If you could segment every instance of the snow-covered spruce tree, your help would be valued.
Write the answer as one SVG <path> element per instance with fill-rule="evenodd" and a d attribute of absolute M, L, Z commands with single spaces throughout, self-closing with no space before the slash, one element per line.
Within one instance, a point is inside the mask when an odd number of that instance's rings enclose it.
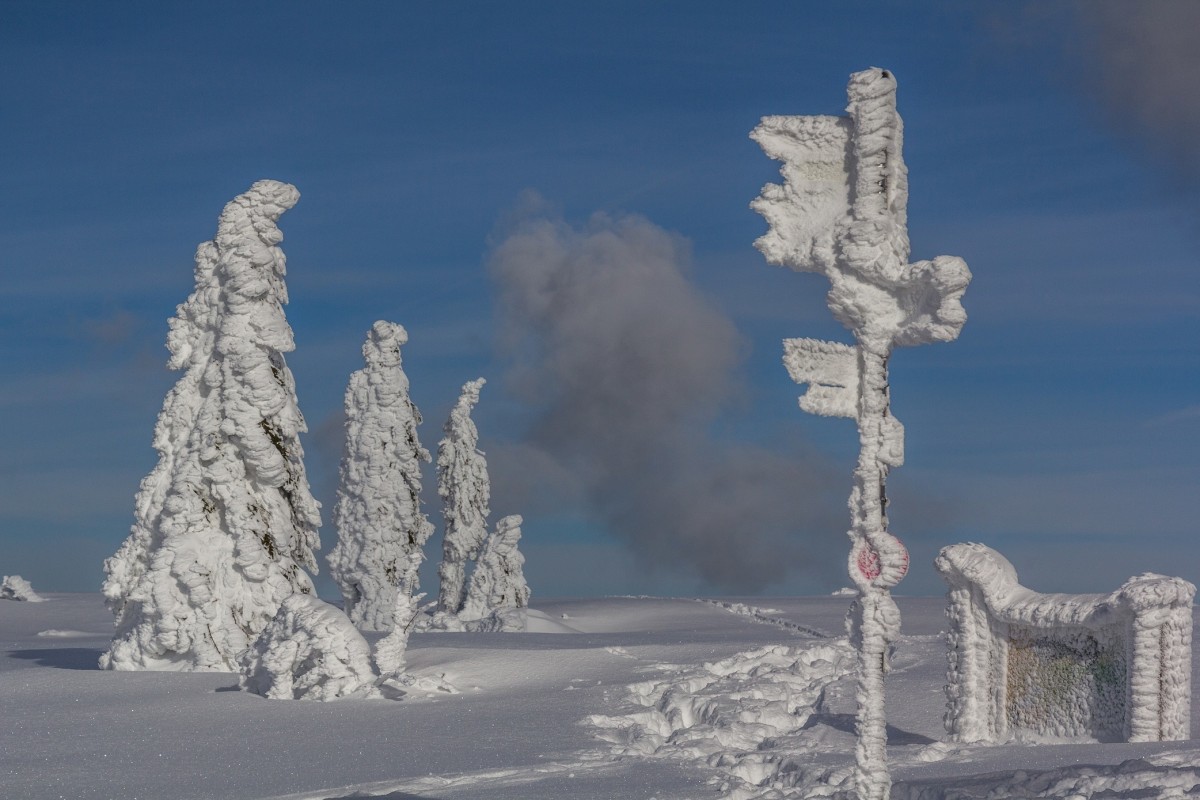
<path fill-rule="evenodd" d="M 423 548 L 434 527 L 420 510 L 421 462 L 430 462 L 430 454 L 418 441 L 417 428 L 422 416 L 409 398 L 409 383 L 401 365 L 400 347 L 407 342 L 407 333 L 401 325 L 378 320 L 371 329 L 362 350 L 367 367 L 352 374 L 345 394 L 346 440 L 334 517 L 339 539 L 328 558 L 331 573 L 341 589 L 347 614 L 361 630 L 391 631 L 397 590 L 411 596 L 418 587 L 417 571 L 424 558 Z"/>
<path fill-rule="evenodd" d="M 105 567 L 104 595 L 117 618 L 114 639 L 99 663 L 108 669 L 236 670 L 236 656 L 258 636 L 289 595 L 313 591 L 306 568 L 315 572 L 320 508 L 309 491 L 298 435 L 307 429 L 296 402 L 293 378 L 282 354 L 294 349 L 293 335 L 282 310 L 286 303 L 285 262 L 277 219 L 300 198 L 294 186 L 274 181 L 260 181 L 224 207 L 215 240 L 201 245 L 196 256 L 195 289 L 171 321 L 167 344 L 172 355 L 169 366 L 185 373 L 166 397 L 153 441 L 161 459 L 139 488 L 131 534 Z"/>
<path fill-rule="evenodd" d="M 488 537 L 480 553 L 471 577 L 464 605 L 459 616 L 465 620 L 482 619 L 498 611 L 526 607 L 531 593 L 523 575 L 524 558 L 517 548 L 521 533 L 522 516 L 512 515 L 499 520 L 495 530 Z"/>
<path fill-rule="evenodd" d="M 468 561 L 477 558 L 487 534 L 486 519 L 489 513 L 490 485 L 485 456 L 477 447 L 478 431 L 470 415 L 479 398 L 480 389 L 486 381 L 481 378 L 465 383 L 460 398 L 451 412 L 444 429 L 445 436 L 440 442 L 438 452 L 438 491 L 443 503 L 444 529 L 443 558 L 439 568 L 440 585 L 438 611 L 456 615 L 462 608 L 466 593 L 466 569 Z"/>

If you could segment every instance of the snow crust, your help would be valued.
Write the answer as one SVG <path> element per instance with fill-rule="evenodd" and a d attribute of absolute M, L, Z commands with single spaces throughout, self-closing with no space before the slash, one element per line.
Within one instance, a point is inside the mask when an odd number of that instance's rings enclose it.
<path fill-rule="evenodd" d="M 500 520 L 484 544 L 472 572 L 465 602 L 459 615 L 462 620 L 475 620 L 512 610 L 525 608 L 532 593 L 523 576 L 524 557 L 517 549 L 521 534 L 522 516 L 510 515 Z"/>
<path fill-rule="evenodd" d="M 348 617 L 339 609 L 310 595 L 297 593 L 287 598 L 260 636 L 239 658 L 242 689 L 272 699 L 289 699 L 327 701 L 345 697 L 367 697 L 378 696 L 374 687 L 376 676 L 372 667 L 370 646 Z"/>
<path fill-rule="evenodd" d="M 422 417 L 409 397 L 409 383 L 401 364 L 401 347 L 409 339 L 402 325 L 377 320 L 361 349 L 367 366 L 351 375 L 345 394 L 346 436 L 334 517 L 339 540 L 328 556 L 329 568 L 343 595 L 346 611 L 357 626 L 364 630 L 383 631 L 392 630 L 396 589 L 411 595 L 418 590 L 418 567 L 424 559 L 423 548 L 434 528 L 420 509 L 421 463 L 430 461 L 430 453 L 420 445 L 417 429 Z"/>
<path fill-rule="evenodd" d="M 1186 739 L 1190 734 L 1192 603 L 1196 588 L 1185 580 L 1148 573 L 1134 577 L 1110 594 L 1041 594 L 1019 585 L 1014 567 L 998 552 L 981 544 L 969 543 L 944 547 L 935 564 L 949 585 L 949 657 L 946 728 L 958 741 L 998 741 L 1028 733 L 1062 737 L 1090 736 L 1106 740 L 1152 741 Z"/>
<path fill-rule="evenodd" d="M 852 74 L 847 89 L 847 118 L 766 116 L 751 135 L 770 157 L 782 161 L 783 185 L 768 185 L 751 205 L 768 221 L 769 231 L 754 243 L 770 263 L 825 275 L 831 283 L 826 302 L 835 317 L 854 335 L 856 345 L 797 338 L 785 341 L 784 364 L 795 381 L 810 387 L 800 399 L 801 408 L 815 414 L 856 419 L 861 451 L 850 500 L 851 520 L 848 571 L 860 595 L 852 608 L 851 635 L 859 654 L 858 770 L 854 787 L 861 800 L 884 800 L 891 784 L 886 765 L 883 687 L 888 651 L 899 631 L 900 615 L 888 592 L 907 574 L 909 556 L 902 543 L 887 531 L 885 482 L 889 469 L 903 465 L 905 429 L 890 413 L 888 362 L 893 347 L 955 340 L 967 318 L 960 302 L 971 277 L 965 262 L 955 256 L 911 263 L 906 212 L 908 194 L 907 169 L 902 158 L 903 123 L 896 109 L 896 78 L 888 71 L 875 68 Z"/>
<path fill-rule="evenodd" d="M 152 441 L 160 459 L 138 489 L 132 531 L 116 554 L 105 562 L 104 593 L 116 617 L 116 633 L 100 664 L 106 669 L 234 670 L 237 657 L 270 621 L 287 596 L 313 591 L 308 573 L 317 569 L 313 551 L 318 547 L 319 505 L 309 491 L 298 434 L 307 430 L 296 401 L 294 381 L 282 355 L 294 349 L 293 335 L 282 310 L 288 299 L 278 218 L 298 201 L 299 192 L 289 184 L 264 179 L 228 203 L 221 214 L 215 238 L 198 246 L 194 289 L 169 324 L 170 367 L 184 372 L 164 401 Z"/>
<path fill-rule="evenodd" d="M 456 614 L 463 609 L 467 593 L 467 568 L 470 561 L 477 558 L 487 536 L 486 519 L 490 512 L 490 482 L 485 454 L 478 449 L 478 432 L 470 413 L 478 401 L 485 379 L 480 378 L 464 384 L 461 394 L 444 427 L 445 435 L 438 447 L 438 493 L 442 500 L 445 525 L 443 544 L 443 558 L 438 571 L 440 579 L 438 609 L 445 614 Z"/>
<path fill-rule="evenodd" d="M 4 576 L 0 584 L 0 600 L 9 600 L 29 602 L 44 602 L 45 599 L 35 592 L 30 582 L 18 575 Z"/>

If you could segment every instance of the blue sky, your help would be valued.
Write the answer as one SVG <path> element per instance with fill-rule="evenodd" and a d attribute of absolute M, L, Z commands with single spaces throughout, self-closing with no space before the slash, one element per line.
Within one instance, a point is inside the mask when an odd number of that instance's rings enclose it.
<path fill-rule="evenodd" d="M 804 416 L 779 358 L 784 336 L 848 339 L 824 307 L 825 279 L 769 268 L 751 245 L 766 225 L 747 205 L 778 172 L 747 135 L 763 114 L 841 113 L 848 74 L 872 65 L 897 73 L 910 176 L 913 259 L 959 254 L 976 276 L 963 301 L 970 318 L 958 342 L 899 351 L 892 362 L 893 410 L 907 427 L 908 464 L 892 474 L 892 529 L 912 546 L 914 569 L 898 591 L 928 595 L 942 590 L 930 563 L 940 545 L 981 540 L 1007 553 L 1028 585 L 1045 590 L 1104 591 L 1147 569 L 1200 580 L 1194 497 L 1200 480 L 1200 280 L 1197 275 L 1196 97 L 1186 89 L 1199 67 L 1175 46 L 1184 4 L 1112 4 L 788 3 L 126 3 L 6 2 L 0 48 L 0 573 L 20 573 L 45 590 L 96 590 L 103 561 L 127 534 L 137 484 L 154 463 L 151 427 L 174 376 L 164 368 L 166 320 L 191 289 L 194 246 L 212 236 L 221 206 L 261 177 L 297 184 L 302 201 L 282 219 L 297 350 L 288 357 L 311 432 L 304 438 L 311 483 L 325 505 L 324 550 L 335 541 L 328 513 L 340 450 L 341 396 L 369 325 L 382 317 L 409 328 L 405 364 L 431 449 L 462 382 L 489 377 L 476 418 L 497 475 L 495 514 L 524 513 L 527 574 L 536 594 L 825 592 L 844 584 L 844 506 L 857 442 L 850 422 Z M 737 329 L 737 362 L 723 378 L 731 395 L 702 435 L 817 465 L 802 500 L 826 524 L 794 532 L 806 553 L 780 578 L 713 583 L 694 569 L 696 543 L 665 532 L 652 548 L 633 541 L 567 479 L 514 487 L 540 408 L 515 390 L 513 357 L 495 346 L 500 318 L 491 254 L 533 191 L 567 229 L 582 231 L 592 214 L 637 215 L 681 242 L 689 285 Z"/>

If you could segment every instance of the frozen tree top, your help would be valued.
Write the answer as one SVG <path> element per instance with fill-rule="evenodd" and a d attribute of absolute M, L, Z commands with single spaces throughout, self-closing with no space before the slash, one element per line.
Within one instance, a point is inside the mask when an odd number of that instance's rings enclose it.
<path fill-rule="evenodd" d="M 408 335 L 406 330 L 401 324 L 380 320 L 373 324 L 362 347 L 362 354 L 367 368 L 390 368 L 399 367 L 402 361 L 400 347 L 408 342 Z"/>
<path fill-rule="evenodd" d="M 831 283 L 827 301 L 836 318 L 851 330 L 863 345 L 885 350 L 894 345 L 912 345 L 956 339 L 966 318 L 960 301 L 971 275 L 960 258 L 946 256 L 910 264 L 906 212 L 908 194 L 907 171 L 901 154 L 903 126 L 895 104 L 896 80 L 889 71 L 874 68 L 852 75 L 848 88 L 848 116 L 767 116 L 751 134 L 769 156 L 783 162 L 784 185 L 767 185 L 751 206 L 770 223 L 770 230 L 755 243 L 770 263 L 827 275 Z"/>

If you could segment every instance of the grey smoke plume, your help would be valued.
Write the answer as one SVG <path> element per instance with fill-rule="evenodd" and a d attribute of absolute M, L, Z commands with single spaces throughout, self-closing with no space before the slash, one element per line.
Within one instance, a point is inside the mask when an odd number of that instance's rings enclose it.
<path fill-rule="evenodd" d="M 1200 3 L 1195 0 L 1089 0 L 1076 4 L 1077 19 L 1089 37 L 1089 52 L 1082 65 L 1085 83 L 1103 102 L 1115 127 L 1144 138 L 1172 163 L 1172 167 L 1200 175 L 1200 74 Z"/>
<path fill-rule="evenodd" d="M 657 566 L 684 568 L 721 590 L 752 591 L 782 579 L 793 569 L 838 563 L 831 553 L 843 549 L 845 475 L 834 476 L 813 454 L 779 452 L 713 437 L 713 422 L 741 393 L 736 373 L 745 345 L 734 324 L 685 277 L 690 254 L 686 242 L 641 218 L 597 216 L 581 229 L 542 214 L 516 222 L 493 250 L 489 266 L 499 289 L 501 340 L 512 361 L 508 385 L 534 413 L 534 422 L 516 451 L 561 487 L 563 473 L 570 474 L 596 517 L 644 559 Z"/>

